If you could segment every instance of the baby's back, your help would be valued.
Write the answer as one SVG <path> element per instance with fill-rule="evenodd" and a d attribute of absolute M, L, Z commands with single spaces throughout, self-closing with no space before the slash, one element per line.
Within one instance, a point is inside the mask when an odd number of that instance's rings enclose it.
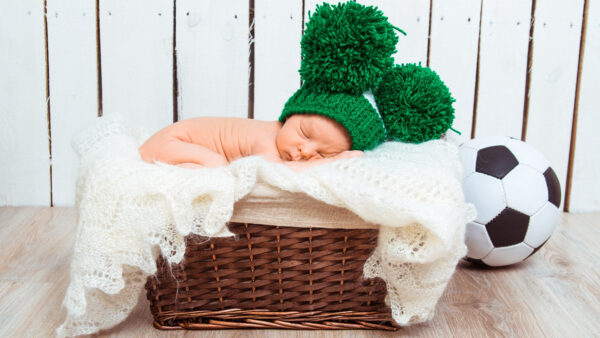
<path fill-rule="evenodd" d="M 199 117 L 182 120 L 166 127 L 155 134 L 139 149 L 144 158 L 155 158 L 167 144 L 171 144 L 170 152 L 179 150 L 176 146 L 179 142 L 182 150 L 188 143 L 203 147 L 215 153 L 223 155 L 229 163 L 238 158 L 252 155 L 272 153 L 277 154 L 275 143 L 276 130 L 274 123 L 243 118 L 227 117 Z"/>

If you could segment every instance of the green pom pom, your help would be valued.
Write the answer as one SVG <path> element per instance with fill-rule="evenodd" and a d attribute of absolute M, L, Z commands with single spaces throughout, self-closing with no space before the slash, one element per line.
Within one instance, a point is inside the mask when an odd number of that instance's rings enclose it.
<path fill-rule="evenodd" d="M 397 65 L 392 68 L 384 75 L 380 84 L 375 93 L 375 99 L 388 134 L 388 139 L 413 143 L 418 143 L 438 138 L 451 127 L 454 117 L 454 109 L 452 105 L 455 100 L 446 86 L 436 73 L 431 69 L 414 64 L 406 64 L 401 66 Z"/>
<path fill-rule="evenodd" d="M 395 46 L 399 40 L 394 31 L 395 27 L 391 25 L 381 11 L 374 7 L 369 7 L 353 2 L 347 2 L 332 6 L 326 3 L 317 7 L 315 13 L 311 15 L 301 41 L 302 53 L 302 59 L 300 73 L 304 81 L 310 83 L 315 90 L 323 92 L 344 92 L 357 95 L 377 86 L 385 70 L 393 65 L 393 59 L 391 55 L 396 52 Z"/>

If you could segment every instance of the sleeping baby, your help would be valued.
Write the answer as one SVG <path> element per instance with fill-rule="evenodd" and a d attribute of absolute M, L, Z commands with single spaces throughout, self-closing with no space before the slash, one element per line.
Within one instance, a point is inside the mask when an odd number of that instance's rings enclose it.
<path fill-rule="evenodd" d="M 226 166 L 231 162 L 242 157 L 257 155 L 273 162 L 281 163 L 298 172 L 309 167 L 341 159 L 363 157 L 363 150 L 368 150 L 383 142 L 386 133 L 382 119 L 368 95 L 353 95 L 342 93 L 325 93 L 312 91 L 303 86 L 287 101 L 278 121 L 263 121 L 243 118 L 225 117 L 202 117 L 186 119 L 175 123 L 159 131 L 148 139 L 139 149 L 142 159 L 148 163 L 161 162 L 189 168 Z"/>
<path fill-rule="evenodd" d="M 180 121 L 161 130 L 148 139 L 139 149 L 143 160 L 151 163 L 158 161 L 188 168 L 224 166 L 241 157 L 256 155 L 261 156 L 270 161 L 282 163 L 294 170 L 299 171 L 310 166 L 344 158 L 362 157 L 363 151 L 351 150 L 352 141 L 346 129 L 333 119 L 315 114 L 295 114 L 286 119 L 284 123 L 277 121 L 263 121 L 241 118 L 198 117 Z"/>
<path fill-rule="evenodd" d="M 303 81 L 302 86 L 288 99 L 278 120 L 270 122 L 250 119 L 205 117 L 182 120 L 161 130 L 144 143 L 139 150 L 143 160 L 151 163 L 158 161 L 189 168 L 224 166 L 241 157 L 257 155 L 271 161 L 282 163 L 297 171 L 319 164 L 341 159 L 363 156 L 363 151 L 372 149 L 387 140 L 404 140 L 417 143 L 438 137 L 450 127 L 453 119 L 452 98 L 447 88 L 435 73 L 428 68 L 413 64 L 394 65 L 395 46 L 398 40 L 395 31 L 404 32 L 389 23 L 380 10 L 349 2 L 332 8 L 327 3 L 318 8 L 307 24 L 302 39 L 302 60 L 299 72 Z"/>

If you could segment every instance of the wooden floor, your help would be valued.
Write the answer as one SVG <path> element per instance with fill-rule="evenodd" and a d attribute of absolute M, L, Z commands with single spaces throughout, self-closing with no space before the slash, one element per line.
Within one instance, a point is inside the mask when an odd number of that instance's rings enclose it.
<path fill-rule="evenodd" d="M 600 335 L 600 214 L 591 214 L 563 214 L 559 226 L 547 244 L 527 261 L 510 267 L 498 269 L 478 269 L 462 261 L 438 304 L 435 318 L 430 322 L 402 329 L 400 334 L 423 337 L 516 336 L 587 337 Z M 65 313 L 61 305 L 69 280 L 69 268 L 76 226 L 74 208 L 5 207 L 0 209 L 0 337 L 51 336 L 58 325 L 63 321 Z M 179 331 L 160 331 L 153 328 L 151 314 L 142 293 L 139 304 L 127 320 L 111 330 L 103 332 L 102 336 L 171 337 L 198 335 L 213 337 L 238 336 L 294 337 L 315 336 L 325 337 L 340 336 L 354 337 L 395 336 L 399 334 L 374 331 L 316 331 L 252 330 L 187 332 Z"/>

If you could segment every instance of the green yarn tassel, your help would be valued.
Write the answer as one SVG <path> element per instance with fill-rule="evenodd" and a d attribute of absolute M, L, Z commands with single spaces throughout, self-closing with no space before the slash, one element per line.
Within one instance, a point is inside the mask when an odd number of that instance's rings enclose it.
<path fill-rule="evenodd" d="M 400 66 L 396 65 L 384 75 L 380 85 L 375 92 L 375 100 L 387 130 L 387 140 L 395 140 L 413 143 L 418 143 L 438 138 L 451 127 L 454 117 L 454 109 L 452 105 L 455 100 L 446 86 L 436 73 L 429 68 L 414 64 L 405 64 Z"/>
<path fill-rule="evenodd" d="M 368 7 L 354 2 L 347 2 L 332 6 L 326 3 L 317 6 L 315 13 L 310 17 L 301 41 L 302 53 L 302 59 L 300 73 L 303 80 L 311 85 L 314 90 L 320 92 L 342 92 L 358 95 L 378 85 L 385 70 L 391 67 L 394 61 L 391 55 L 396 52 L 395 47 L 398 41 L 395 31 L 395 27 L 391 25 L 381 11 L 372 6 Z"/>
<path fill-rule="evenodd" d="M 405 36 L 407 35 L 406 32 L 405 32 L 401 29 L 395 26 L 391 26 L 396 30 L 397 30 Z"/>

